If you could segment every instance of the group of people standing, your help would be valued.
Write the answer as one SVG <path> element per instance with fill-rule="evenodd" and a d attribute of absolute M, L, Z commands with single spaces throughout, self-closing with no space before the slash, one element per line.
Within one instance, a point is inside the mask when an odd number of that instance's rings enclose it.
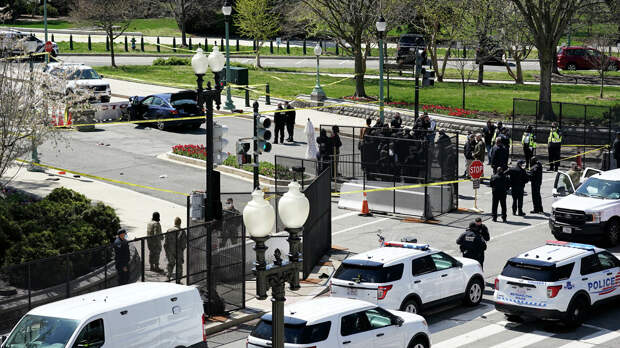
<path fill-rule="evenodd" d="M 506 199 L 509 189 L 512 196 L 512 209 L 513 215 L 525 216 L 526 215 L 523 211 L 523 201 L 525 190 L 525 186 L 529 181 L 531 184 L 531 192 L 534 207 L 530 214 L 543 214 L 542 200 L 540 190 L 542 183 L 542 165 L 535 156 L 531 158 L 531 166 L 529 170 L 525 170 L 525 160 L 519 160 L 516 165 L 506 170 L 502 167 L 498 167 L 495 173 L 491 176 L 490 183 L 492 191 L 492 213 L 493 221 L 497 221 L 498 213 L 498 205 L 502 206 L 501 217 L 504 222 L 507 222 L 506 203 Z"/>
<path fill-rule="evenodd" d="M 294 142 L 294 131 L 296 115 L 296 111 L 294 109 L 286 100 L 284 104 L 278 103 L 277 110 L 274 114 L 275 131 L 274 138 L 274 144 L 284 143 L 285 137 L 284 133 L 285 127 L 289 137 L 285 138 L 287 142 Z"/>

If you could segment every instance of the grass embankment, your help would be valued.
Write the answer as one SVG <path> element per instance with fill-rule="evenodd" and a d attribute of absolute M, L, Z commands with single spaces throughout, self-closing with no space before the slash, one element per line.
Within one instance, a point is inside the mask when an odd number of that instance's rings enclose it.
<path fill-rule="evenodd" d="M 538 99 L 538 86 L 532 85 L 497 84 L 480 86 L 472 84 L 467 86 L 467 109 L 508 114 L 512 112 L 513 98 Z M 106 67 L 98 67 L 97 71 L 111 78 L 139 79 L 146 82 L 159 83 L 186 88 L 192 88 L 195 84 L 195 77 L 190 66 L 123 66 L 117 69 Z M 315 77 L 311 75 L 303 75 L 269 71 L 249 70 L 250 84 L 261 84 L 270 83 L 272 96 L 290 99 L 300 94 L 310 94 L 315 83 Z M 553 100 L 565 102 L 604 105 L 616 105 L 620 100 L 620 88 L 606 88 L 606 99 L 598 99 L 598 86 L 574 86 L 554 85 L 553 90 Z M 423 104 L 461 107 L 461 86 L 457 83 L 436 83 L 434 87 L 420 89 L 420 102 Z M 354 80 L 350 79 L 335 83 L 343 79 L 324 76 L 320 79 L 324 90 L 328 96 L 336 98 L 353 95 L 355 90 Z M 391 81 L 390 94 L 393 101 L 413 102 L 413 85 L 411 81 Z M 368 95 L 378 95 L 378 80 L 366 80 L 366 91 Z M 265 90 L 261 87 L 256 90 L 262 94 Z M 235 90 L 235 94 L 242 95 L 242 91 Z M 252 99 L 258 94 L 252 93 Z"/>
<path fill-rule="evenodd" d="M 149 19 L 136 19 L 132 20 L 127 30 L 131 32 L 141 32 L 145 35 L 152 36 L 179 36 L 181 35 L 176 22 L 173 18 L 153 18 Z M 86 23 L 73 21 L 61 20 L 48 20 L 48 29 L 84 29 L 93 30 L 92 25 Z M 41 30 L 44 26 L 43 21 L 37 21 L 19 20 L 14 23 L 8 24 L 0 24 L 0 26 L 7 27 L 40 28 Z"/>

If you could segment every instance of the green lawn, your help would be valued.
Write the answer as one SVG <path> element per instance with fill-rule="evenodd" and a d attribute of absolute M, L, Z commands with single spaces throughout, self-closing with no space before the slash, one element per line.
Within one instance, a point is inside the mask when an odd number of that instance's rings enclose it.
<path fill-rule="evenodd" d="M 44 26 L 42 21 L 38 22 L 28 21 L 19 21 L 19 20 L 14 23 L 8 24 L 0 24 L 0 27 L 14 27 L 35 28 L 43 28 Z M 67 21 L 61 20 L 48 20 L 48 29 L 67 29 L 76 27 L 74 23 Z"/>
<path fill-rule="evenodd" d="M 490 85 L 486 86 L 468 85 L 467 90 L 467 109 L 509 114 L 512 110 L 512 98 L 519 98 L 538 99 L 538 86 L 521 86 L 511 85 Z M 195 78 L 190 66 L 123 66 L 117 69 L 106 67 L 98 67 L 97 70 L 108 77 L 117 78 L 130 78 L 176 86 L 183 88 L 192 88 L 195 84 Z M 250 84 L 257 84 L 270 83 L 272 96 L 290 99 L 300 94 L 310 94 L 315 82 L 315 77 L 311 75 L 295 75 L 279 72 L 250 70 Z M 553 86 L 553 101 L 606 105 L 613 105 L 620 102 L 620 88 L 606 88 L 606 99 L 602 100 L 598 99 L 598 87 L 582 86 Z M 421 89 L 419 101 L 423 104 L 431 104 L 455 107 L 461 107 L 461 86 L 457 83 L 436 83 L 435 87 Z M 333 85 L 330 84 L 343 79 L 324 76 L 320 79 L 327 96 L 338 98 L 351 95 L 355 92 L 354 81 L 349 79 Z M 413 86 L 411 81 L 392 81 L 390 92 L 393 101 L 413 102 Z M 378 80 L 366 80 L 366 91 L 368 95 L 378 96 Z M 236 95 L 241 95 L 241 91 L 236 91 Z M 265 92 L 262 86 L 259 91 Z M 252 93 L 253 98 L 257 95 Z"/>
<path fill-rule="evenodd" d="M 145 35 L 152 36 L 180 36 L 180 31 L 175 20 L 171 18 L 153 18 L 149 19 L 136 19 L 132 20 L 127 30 L 132 31 L 141 32 Z M 66 29 L 89 28 L 93 25 L 77 22 L 59 20 L 50 20 L 48 23 L 48 29 Z M 10 24 L 0 24 L 0 26 L 22 27 L 29 28 L 43 28 L 43 21 L 18 21 L 16 23 Z"/>

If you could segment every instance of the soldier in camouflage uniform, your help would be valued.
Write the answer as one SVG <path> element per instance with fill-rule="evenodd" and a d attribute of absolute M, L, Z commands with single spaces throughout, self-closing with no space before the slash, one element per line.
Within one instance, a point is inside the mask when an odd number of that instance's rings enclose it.
<path fill-rule="evenodd" d="M 164 272 L 159 266 L 159 262 L 162 246 L 162 242 L 163 238 L 162 231 L 160 223 L 160 216 L 158 212 L 154 212 L 152 216 L 152 220 L 147 224 L 147 237 L 151 237 L 147 239 L 147 243 L 149 250 L 149 259 L 150 269 L 155 272 Z"/>
<path fill-rule="evenodd" d="M 168 262 L 167 266 L 168 278 L 171 279 L 176 279 L 175 275 L 173 272 L 176 264 L 179 277 L 183 275 L 184 252 L 187 245 L 187 235 L 186 231 L 181 229 L 181 219 L 177 216 L 174 221 L 175 227 L 168 229 L 164 242 L 164 248 Z M 177 238 L 179 243 L 177 249 Z M 173 233 L 177 231 L 180 232 Z"/>

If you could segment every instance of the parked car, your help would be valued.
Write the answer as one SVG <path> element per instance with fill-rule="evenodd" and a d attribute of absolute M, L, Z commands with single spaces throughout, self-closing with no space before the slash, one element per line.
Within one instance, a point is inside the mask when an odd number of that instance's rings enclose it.
<path fill-rule="evenodd" d="M 15 30 L 9 30 L 0 30 L 0 55 L 3 54 L 10 56 L 22 55 L 26 53 L 23 44 L 24 41 L 37 41 L 37 47 L 35 53 L 40 53 L 45 52 L 45 42 L 41 40 L 33 35 Z M 59 52 L 58 45 L 54 42 L 52 42 L 52 47 L 51 56 L 54 57 L 58 56 Z"/>
<path fill-rule="evenodd" d="M 420 316 L 415 314 L 385 309 L 364 301 L 339 298 L 323 297 L 286 306 L 284 310 L 284 348 L 334 348 L 338 347 L 351 348 L 429 348 L 431 343 L 427 322 Z M 263 315 L 249 336 L 247 342 L 247 348 L 264 348 L 272 346 L 272 313 Z"/>
<path fill-rule="evenodd" d="M 426 64 L 427 58 L 427 49 L 426 42 L 423 36 L 418 34 L 405 34 L 400 37 L 398 42 L 397 49 L 397 55 L 396 59 L 398 64 L 415 64 L 416 50 L 423 50 L 422 54 L 423 64 Z"/>
<path fill-rule="evenodd" d="M 484 288 L 484 280 L 481 265 L 475 260 L 464 258 L 455 258 L 441 251 L 423 244 L 400 242 L 385 242 L 383 247 L 355 255 L 346 259 L 335 273 L 330 284 L 331 296 L 364 300 L 391 309 L 414 313 L 418 313 L 431 307 L 451 301 L 461 301 L 470 306 L 477 306 L 482 299 Z"/>
<path fill-rule="evenodd" d="M 494 64 L 505 65 L 506 52 L 499 42 L 490 38 L 483 41 L 481 45 L 476 49 L 475 64 Z"/>
<path fill-rule="evenodd" d="M 150 95 L 145 97 L 134 96 L 129 99 L 130 105 L 127 111 L 128 115 L 129 121 L 135 120 L 164 119 L 190 117 L 202 115 L 197 104 L 197 91 L 187 90 L 175 93 L 167 93 Z M 161 130 L 176 127 L 188 127 L 193 129 L 197 129 L 206 121 L 202 118 L 198 119 L 160 122 L 148 123 L 149 125 L 154 126 Z"/>
<path fill-rule="evenodd" d="M 83 64 L 65 63 L 49 63 L 45 71 L 58 78 L 67 80 L 65 93 L 75 93 L 82 89 L 87 90 L 92 93 L 92 99 L 106 103 L 110 101 L 111 97 L 111 89 L 109 83 L 103 80 L 103 76 L 98 74 L 92 67 Z"/>
<path fill-rule="evenodd" d="M 197 288 L 178 284 L 161 282 L 140 282 L 81 295 L 37 307 L 28 312 L 13 329 L 7 338 L 3 340 L 2 348 L 48 347 L 141 348 L 147 347 L 170 348 L 182 347 L 195 348 L 206 348 L 206 321 L 203 310 L 203 301 Z"/>
<path fill-rule="evenodd" d="M 557 55 L 557 67 L 564 70 L 581 70 L 598 69 L 602 62 L 606 62 L 607 64 L 606 70 L 612 71 L 616 71 L 620 70 L 620 60 L 616 57 L 606 55 L 595 49 L 582 46 L 572 46 L 568 47 L 561 47 Z"/>

